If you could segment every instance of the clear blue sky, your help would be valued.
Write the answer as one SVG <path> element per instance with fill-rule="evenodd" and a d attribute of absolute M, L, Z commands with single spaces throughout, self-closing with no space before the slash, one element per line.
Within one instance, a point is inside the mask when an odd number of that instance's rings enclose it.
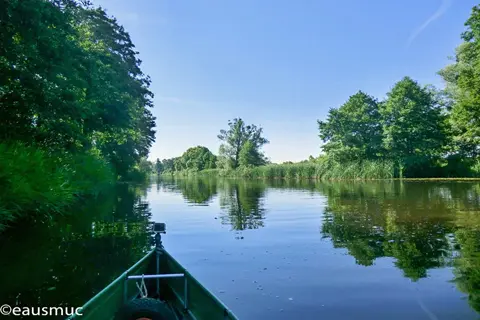
<path fill-rule="evenodd" d="M 249 123 L 261 125 L 270 143 L 263 149 L 273 162 L 298 161 L 321 152 L 316 119 L 324 119 L 329 108 L 339 106 L 360 89 L 382 99 L 395 82 L 407 75 L 424 84 L 443 85 L 436 72 L 445 65 L 459 43 L 464 24 L 476 2 L 472 0 L 328 0 L 217 0 L 213 1 L 143 0 L 93 0 L 94 4 L 104 6 L 109 14 L 115 15 L 130 34 L 143 62 L 142 69 L 152 77 L 155 107 L 153 112 L 157 119 L 157 136 L 149 158 L 168 158 L 181 155 L 188 147 L 202 144 L 217 154 L 219 143 L 216 137 L 219 130 L 226 127 L 229 119 L 240 117 Z"/>

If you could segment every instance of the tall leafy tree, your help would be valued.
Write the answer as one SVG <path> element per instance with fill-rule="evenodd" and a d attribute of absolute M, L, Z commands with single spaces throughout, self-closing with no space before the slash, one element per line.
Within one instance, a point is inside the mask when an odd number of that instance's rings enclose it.
<path fill-rule="evenodd" d="M 245 142 L 245 143 L 241 148 L 239 155 L 239 165 L 244 167 L 251 166 L 258 166 L 266 164 L 266 160 L 264 155 L 256 148 L 250 140 L 249 140 Z"/>
<path fill-rule="evenodd" d="M 455 62 L 439 72 L 446 83 L 446 89 L 454 101 L 450 118 L 452 125 L 455 146 L 457 151 L 464 155 L 476 157 L 480 155 L 480 6 L 475 6 L 472 10 L 471 15 L 465 24 L 468 29 L 460 36 L 464 42 L 457 47 L 455 57 Z"/>
<path fill-rule="evenodd" d="M 331 157 L 339 161 L 347 161 L 369 159 L 375 159 L 382 155 L 382 131 L 380 119 L 379 106 L 377 100 L 363 92 L 360 91 L 349 98 L 347 102 L 337 109 L 334 108 L 330 110 L 326 121 L 318 121 L 320 137 L 325 143 L 322 147 L 323 151 Z"/>
<path fill-rule="evenodd" d="M 154 168 L 152 163 L 145 158 L 142 158 L 139 162 L 138 166 L 140 171 L 146 174 L 149 174 L 154 171 Z"/>
<path fill-rule="evenodd" d="M 223 142 L 219 150 L 220 161 L 225 163 L 234 168 L 237 168 L 240 164 L 240 154 L 242 149 L 248 141 L 250 145 L 247 153 L 255 154 L 255 158 L 262 157 L 263 159 L 263 154 L 261 154 L 260 150 L 263 145 L 269 143 L 267 139 L 263 137 L 263 128 L 252 125 L 246 125 L 244 121 L 240 118 L 236 118 L 228 122 L 229 129 L 220 131 L 218 138 Z M 247 163 L 250 164 L 255 165 L 255 163 Z"/>
<path fill-rule="evenodd" d="M 170 172 L 174 171 L 175 170 L 174 159 L 175 158 L 170 158 L 172 159 L 163 159 L 162 162 L 163 171 Z"/>
<path fill-rule="evenodd" d="M 181 171 L 185 169 L 186 169 L 185 163 L 181 157 L 177 157 L 173 158 L 174 171 Z"/>
<path fill-rule="evenodd" d="M 153 95 L 149 90 L 150 80 L 140 69 L 140 61 L 128 34 L 115 20 L 107 15 L 104 10 L 91 6 L 88 1 L 62 0 L 13 0 L 1 2 L 0 23 L 0 141 L 17 141 L 38 146 L 52 152 L 69 154 L 89 152 L 98 153 L 111 162 L 119 175 L 124 175 L 147 156 L 149 148 L 154 140 L 155 119 L 150 112 Z"/>
<path fill-rule="evenodd" d="M 443 154 L 447 139 L 447 130 L 445 116 L 442 111 L 442 107 L 435 98 L 435 95 L 427 88 L 423 88 L 416 82 L 408 77 L 404 77 L 401 81 L 397 82 L 389 93 L 386 101 L 382 104 L 381 111 L 383 127 L 383 143 L 388 155 L 398 163 L 400 170 L 400 175 L 402 176 L 404 168 L 411 167 L 428 162 Z"/>
<path fill-rule="evenodd" d="M 72 8 L 76 5 L 71 1 L 12 0 L 14 1 L 1 1 L 0 22 L 0 141 L 14 141 L 35 142 L 41 146 L 53 149 L 63 149 L 71 151 L 85 144 L 87 139 L 82 132 L 83 118 L 91 116 L 94 110 L 90 110 L 82 103 L 85 99 L 83 89 L 87 86 L 85 64 L 88 59 L 78 42 L 78 35 L 71 21 L 75 16 Z"/>
<path fill-rule="evenodd" d="M 153 95 L 149 89 L 150 80 L 140 69 L 141 62 L 137 56 L 137 52 L 127 32 L 119 25 L 115 19 L 107 16 L 104 10 L 88 7 L 78 13 L 76 22 L 79 35 L 82 40 L 81 45 L 94 60 L 88 66 L 89 75 L 86 95 L 92 109 L 98 109 L 100 118 L 90 119 L 92 138 L 101 151 L 115 166 L 120 174 L 126 171 L 143 157 L 147 156 L 150 147 L 154 140 L 155 119 L 148 108 L 154 106 L 152 101 Z M 100 131 L 96 127 L 100 125 Z"/>
<path fill-rule="evenodd" d="M 155 170 L 157 174 L 157 175 L 161 173 L 163 171 L 163 167 L 162 163 L 159 158 L 157 158 L 155 164 Z"/>

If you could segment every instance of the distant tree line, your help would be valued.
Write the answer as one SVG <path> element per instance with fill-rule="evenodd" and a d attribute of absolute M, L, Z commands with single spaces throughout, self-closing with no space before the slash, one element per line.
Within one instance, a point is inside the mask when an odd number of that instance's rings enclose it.
<path fill-rule="evenodd" d="M 254 167 L 267 164 L 268 160 L 261 151 L 261 147 L 270 141 L 263 137 L 263 128 L 253 125 L 248 125 L 240 118 L 236 118 L 228 123 L 229 129 L 220 131 L 218 138 L 222 143 L 219 149 L 219 156 L 214 155 L 208 148 L 202 146 L 198 146 L 190 148 L 184 152 L 182 156 L 163 160 L 157 159 L 155 165 L 155 169 L 158 174 L 178 172 L 186 170 L 196 172 L 209 169 L 236 169 L 240 167 Z"/>
<path fill-rule="evenodd" d="M 155 171 L 159 174 L 163 172 L 171 172 L 185 170 L 192 170 L 197 171 L 216 168 L 216 164 L 217 158 L 208 148 L 201 146 L 198 146 L 187 149 L 182 155 L 183 156 L 167 159 L 161 161 L 157 158 L 155 165 Z"/>

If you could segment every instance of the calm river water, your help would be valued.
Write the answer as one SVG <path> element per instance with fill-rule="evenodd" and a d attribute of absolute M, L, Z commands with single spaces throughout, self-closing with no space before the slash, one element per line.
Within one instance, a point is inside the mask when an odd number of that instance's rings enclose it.
<path fill-rule="evenodd" d="M 346 182 L 328 183 L 273 181 L 269 182 L 219 179 L 210 179 L 164 180 L 145 186 L 119 185 L 114 192 L 78 208 L 70 215 L 56 222 L 40 221 L 35 225 L 4 233 L 0 239 L 0 304 L 52 306 L 66 305 L 80 306 L 149 250 L 152 236 L 148 229 L 148 221 L 166 222 L 167 233 L 163 238 L 166 249 L 209 289 L 221 299 L 241 319 L 449 319 L 480 319 L 480 182 Z"/>

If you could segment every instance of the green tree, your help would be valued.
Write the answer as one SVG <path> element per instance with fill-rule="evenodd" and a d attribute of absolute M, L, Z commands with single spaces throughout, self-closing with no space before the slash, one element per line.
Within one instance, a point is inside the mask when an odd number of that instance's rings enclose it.
<path fill-rule="evenodd" d="M 439 73 L 446 82 L 446 89 L 448 93 L 453 100 L 450 119 L 454 136 L 453 137 L 456 150 L 464 156 L 469 156 L 476 157 L 480 155 L 480 6 L 475 6 L 472 10 L 471 15 L 464 25 L 468 28 L 461 36 L 464 42 L 457 47 L 455 57 L 455 62 L 441 70 Z"/>
<path fill-rule="evenodd" d="M 379 106 L 376 99 L 360 91 L 349 98 L 347 102 L 337 109 L 334 108 L 330 110 L 326 121 L 318 121 L 320 137 L 325 143 L 322 147 L 323 151 L 330 157 L 341 162 L 346 161 L 369 159 L 376 159 L 383 154 L 382 145 L 382 129 L 380 119 Z"/>
<path fill-rule="evenodd" d="M 404 77 L 401 81 L 397 82 L 390 92 L 387 94 L 388 98 L 381 106 L 381 111 L 383 127 L 383 144 L 389 157 L 396 161 L 400 170 L 399 174 L 403 177 L 403 172 L 405 168 L 410 169 L 430 163 L 433 160 L 444 154 L 447 141 L 447 126 L 446 117 L 442 111 L 441 107 L 432 91 L 427 88 L 423 88 L 416 82 L 408 77 Z"/>
<path fill-rule="evenodd" d="M 173 157 L 174 171 L 181 171 L 185 169 L 186 169 L 186 165 L 182 158 L 183 157 L 175 157 L 174 159 Z"/>
<path fill-rule="evenodd" d="M 170 172 L 175 171 L 174 158 L 170 158 L 172 159 L 163 159 L 162 161 L 163 171 L 168 172 Z"/>
<path fill-rule="evenodd" d="M 257 149 L 255 147 L 252 142 L 249 140 L 245 142 L 245 143 L 241 148 L 239 155 L 239 160 L 238 164 L 241 166 L 258 166 L 266 164 L 266 161 L 264 155 Z"/>
<path fill-rule="evenodd" d="M 159 158 L 157 158 L 155 164 L 155 170 L 158 176 L 163 170 L 163 166 L 162 163 Z"/>
<path fill-rule="evenodd" d="M 123 176 L 147 155 L 154 138 L 155 119 L 150 112 L 153 94 L 149 91 L 150 79 L 140 70 L 140 61 L 128 34 L 114 18 L 108 17 L 103 9 L 96 9 L 84 1 L 62 0 L 13 0 L 3 2 L 0 18 L 2 25 L 0 32 L 0 141 L 21 141 L 27 144 L 33 144 L 54 153 L 81 153 L 91 151 L 97 152 L 112 163 L 117 174 Z"/>
<path fill-rule="evenodd" d="M 153 164 L 145 158 L 142 158 L 139 163 L 139 170 L 144 173 L 149 174 L 153 172 Z"/>
<path fill-rule="evenodd" d="M 217 160 L 215 155 L 207 148 L 203 146 L 198 146 L 187 149 L 181 157 L 182 162 L 184 165 L 185 169 L 192 169 L 198 171 L 206 169 L 212 169 L 216 167 L 216 162 Z"/>
<path fill-rule="evenodd" d="M 240 153 L 245 144 L 248 140 L 251 145 L 246 152 L 253 155 L 255 152 L 255 156 L 251 159 L 257 159 L 261 156 L 263 159 L 260 149 L 263 145 L 269 143 L 267 139 L 263 137 L 263 129 L 254 125 L 246 125 L 244 121 L 240 118 L 235 118 L 234 120 L 228 122 L 229 130 L 221 130 L 218 138 L 223 142 L 219 150 L 220 163 L 221 163 L 225 166 L 229 166 L 236 168 L 241 164 L 239 163 L 240 157 Z M 256 164 L 250 163 L 248 163 L 254 165 Z"/>
<path fill-rule="evenodd" d="M 19 217 L 32 217 L 39 219 L 62 211 L 60 207 L 72 204 L 78 195 L 97 195 L 100 191 L 99 187 L 110 183 L 115 178 L 128 179 L 144 177 L 139 171 L 148 163 L 144 161 L 154 140 L 155 119 L 150 111 L 153 95 L 149 89 L 150 80 L 141 70 L 137 52 L 127 32 L 113 17 L 107 16 L 104 10 L 94 7 L 86 0 L 0 0 L 0 149 L 13 157 L 1 157 L 0 176 L 9 184 L 0 189 L 0 199 L 10 199 L 8 203 L 1 201 L 0 215 L 10 222 Z M 37 188 L 47 182 L 50 188 Z"/>

